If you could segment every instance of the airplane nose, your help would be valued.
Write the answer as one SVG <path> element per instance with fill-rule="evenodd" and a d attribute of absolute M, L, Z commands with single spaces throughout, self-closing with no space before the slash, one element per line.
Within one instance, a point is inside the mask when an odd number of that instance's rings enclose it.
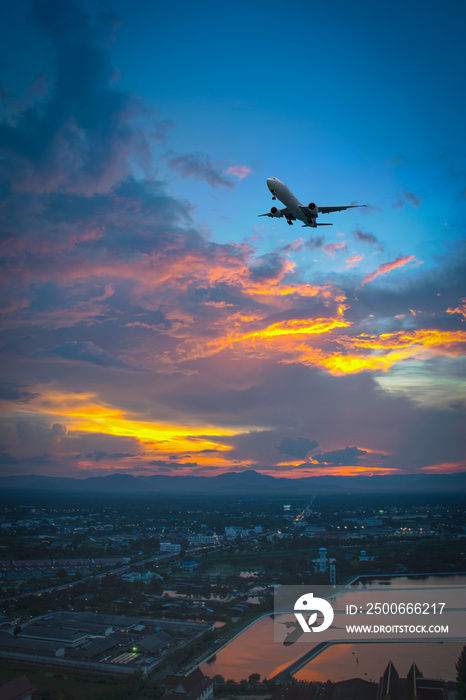
<path fill-rule="evenodd" d="M 267 179 L 267 185 L 270 191 L 271 190 L 274 188 L 275 178 L 270 177 L 268 178 Z"/>

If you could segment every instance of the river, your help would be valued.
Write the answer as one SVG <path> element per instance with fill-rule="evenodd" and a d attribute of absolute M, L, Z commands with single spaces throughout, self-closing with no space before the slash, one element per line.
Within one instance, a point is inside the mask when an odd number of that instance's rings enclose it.
<path fill-rule="evenodd" d="M 397 643 L 365 643 L 332 645 L 295 674 L 296 680 L 309 681 L 338 681 L 355 677 L 378 681 L 389 661 L 393 662 L 401 676 L 405 676 L 414 660 L 424 676 L 452 680 L 456 678 L 455 665 L 465 642 Z M 274 641 L 273 618 L 268 616 L 259 620 L 217 653 L 215 660 L 202 666 L 203 672 L 210 677 L 219 674 L 225 678 L 239 681 L 254 673 L 259 673 L 262 678 L 271 678 L 303 655 L 311 647 L 301 642 L 287 647 Z M 430 576 L 419 579 L 402 577 L 373 582 L 369 584 L 359 583 L 357 588 L 363 593 L 365 585 L 387 591 L 387 586 L 393 588 L 418 589 L 425 586 L 466 585 L 466 576 Z"/>

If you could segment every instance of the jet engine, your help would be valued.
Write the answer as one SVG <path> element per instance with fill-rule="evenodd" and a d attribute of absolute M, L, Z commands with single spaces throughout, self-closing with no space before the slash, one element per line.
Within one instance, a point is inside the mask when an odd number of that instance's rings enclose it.
<path fill-rule="evenodd" d="M 273 217 L 277 217 L 278 218 L 283 216 L 281 210 L 274 206 L 271 208 L 271 212 L 270 212 Z"/>
<path fill-rule="evenodd" d="M 312 217 L 317 217 L 318 213 L 318 206 L 313 202 L 312 202 L 308 204 L 309 213 L 311 216 Z"/>

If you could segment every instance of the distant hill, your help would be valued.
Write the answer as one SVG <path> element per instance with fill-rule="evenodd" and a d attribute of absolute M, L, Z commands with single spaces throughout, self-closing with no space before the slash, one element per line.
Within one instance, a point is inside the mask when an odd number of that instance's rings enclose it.
<path fill-rule="evenodd" d="M 0 477 L 0 489 L 9 489 L 29 491 L 48 491 L 54 492 L 136 494 L 140 493 L 169 494 L 179 495 L 188 494 L 216 495 L 231 494 L 286 495 L 362 493 L 447 493 L 466 492 L 466 471 L 454 474 L 415 474 L 380 476 L 322 476 L 291 479 L 268 476 L 252 470 L 240 472 L 229 472 L 213 477 L 152 475 L 154 476 L 134 476 L 126 474 L 118 474 L 80 479 L 34 475 L 28 475 Z"/>

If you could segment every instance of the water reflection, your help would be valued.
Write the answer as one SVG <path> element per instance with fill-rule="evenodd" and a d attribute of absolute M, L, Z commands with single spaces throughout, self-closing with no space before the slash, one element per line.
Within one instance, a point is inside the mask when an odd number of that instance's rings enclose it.
<path fill-rule="evenodd" d="M 451 643 L 426 643 L 408 644 L 410 643 L 336 645 L 328 648 L 295 675 L 296 680 L 307 681 L 319 681 L 324 682 L 329 679 L 335 682 L 346 679 L 356 677 L 371 681 L 378 682 L 389 660 L 393 662 L 400 675 L 405 677 L 414 660 L 422 673 L 427 677 L 433 677 L 448 680 L 454 680 L 456 676 L 455 664 L 461 653 L 464 643 L 449 642 Z"/>
<path fill-rule="evenodd" d="M 368 643 L 335 645 L 326 649 L 296 674 L 297 680 L 314 681 L 337 681 L 355 677 L 377 681 L 391 658 L 401 675 L 405 674 L 414 660 L 426 677 L 436 677 L 453 681 L 456 677 L 455 664 L 465 643 L 460 642 L 426 643 Z M 215 661 L 202 667 L 204 672 L 211 677 L 218 673 L 226 679 L 241 680 L 253 673 L 259 673 L 261 677 L 271 678 L 305 653 L 307 645 L 300 643 L 287 647 L 274 641 L 273 619 L 269 616 L 260 620 L 244 632 L 216 655 Z M 366 586 L 370 587 L 417 588 L 424 585 L 443 586 L 466 585 L 466 576 L 439 577 L 431 576 L 420 580 L 410 577 L 402 577 L 390 580 L 383 580 L 357 585 L 361 593 Z"/>

